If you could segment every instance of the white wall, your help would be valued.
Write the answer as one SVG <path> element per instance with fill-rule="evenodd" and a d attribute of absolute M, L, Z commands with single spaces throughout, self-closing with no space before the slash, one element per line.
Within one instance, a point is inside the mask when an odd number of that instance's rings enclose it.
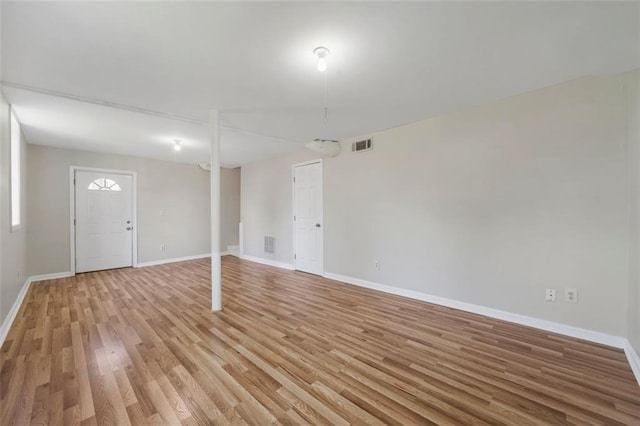
<path fill-rule="evenodd" d="M 3 146 L 11 139 L 7 137 L 6 130 L 8 122 L 8 117 L 6 117 L 6 102 L 0 89 L 0 114 L 3 114 L 0 118 L 0 155 L 2 155 L 0 158 L 0 327 L 4 324 L 5 314 L 3 306 L 4 302 L 3 291 L 4 281 L 2 278 L 2 244 L 2 231 L 4 228 L 4 219 L 2 198 L 4 193 L 3 191 L 3 187 L 5 179 L 5 167 L 3 158 L 6 158 L 3 153 Z M 2 81 L 2 47 L 1 27 L 0 30 L 0 81 Z M 0 2 L 0 27 L 2 20 L 2 14 L 3 2 Z"/>
<path fill-rule="evenodd" d="M 292 214 L 292 182 L 291 165 L 319 157 L 307 149 L 286 156 L 242 166 L 241 177 L 241 219 L 243 226 L 243 254 L 267 259 L 279 262 L 292 263 L 293 259 Z M 274 253 L 264 253 L 264 240 L 265 236 L 275 236 Z"/>
<path fill-rule="evenodd" d="M 221 204 L 220 209 L 220 228 L 221 233 L 220 238 L 220 251 L 226 251 L 228 246 L 236 246 L 239 244 L 238 237 L 238 230 L 240 219 L 240 182 L 241 178 L 240 167 L 236 168 L 221 168 L 220 173 L 221 186 L 220 191 Z"/>
<path fill-rule="evenodd" d="M 1 92 L 0 94 L 0 239 L 0 324 L 3 323 L 27 277 L 27 256 L 26 252 L 27 244 L 27 198 L 26 194 L 27 182 L 27 160 L 28 154 L 26 144 L 23 137 L 22 146 L 22 193 L 21 197 L 22 205 L 21 211 L 22 215 L 21 225 L 19 229 L 11 232 L 10 199 L 10 157 L 9 106 Z"/>
<path fill-rule="evenodd" d="M 629 170 L 630 227 L 629 286 L 628 305 L 628 337 L 636 352 L 640 355 L 640 73 L 635 73 L 635 79 L 632 75 L 626 84 L 627 89 L 628 109 Z"/>
<path fill-rule="evenodd" d="M 32 145 L 28 145 L 29 160 L 28 214 L 30 226 L 28 242 L 29 273 L 33 275 L 68 271 L 70 262 L 69 229 L 69 169 L 70 165 L 136 171 L 138 178 L 138 262 L 145 262 L 210 253 L 210 210 L 209 174 L 195 166 L 141 158 L 61 149 Z M 165 244 L 165 251 L 160 251 L 161 244 Z M 160 216 L 160 210 L 164 210 L 164 216 Z"/>
<path fill-rule="evenodd" d="M 344 142 L 341 156 L 325 159 L 325 271 L 617 335 L 627 335 L 628 262 L 629 238 L 627 167 L 626 96 L 621 76 L 583 79 L 374 134 L 374 151 L 355 154 L 350 152 L 350 140 Z M 272 259 L 292 264 L 291 187 L 291 164 L 315 157 L 312 153 L 302 151 L 290 156 L 242 166 L 242 216 L 245 254 L 270 259 L 262 250 L 263 235 L 276 236 L 278 250 Z M 579 304 L 562 303 L 564 287 L 577 287 L 580 293 Z M 560 301 L 553 303 L 544 302 L 544 288 L 557 288 Z M 375 270 L 375 260 L 381 261 L 381 270 Z"/>

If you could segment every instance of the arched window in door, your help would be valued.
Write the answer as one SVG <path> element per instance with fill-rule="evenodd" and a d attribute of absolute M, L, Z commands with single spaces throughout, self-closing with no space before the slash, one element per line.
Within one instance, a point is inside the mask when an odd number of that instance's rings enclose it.
<path fill-rule="evenodd" d="M 121 191 L 119 184 L 112 180 L 107 178 L 99 178 L 90 183 L 88 187 L 89 190 L 112 191 Z"/>

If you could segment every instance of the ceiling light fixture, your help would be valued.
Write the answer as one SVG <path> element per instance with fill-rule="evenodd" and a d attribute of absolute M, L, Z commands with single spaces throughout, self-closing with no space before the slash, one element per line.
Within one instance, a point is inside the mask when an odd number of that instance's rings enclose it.
<path fill-rule="evenodd" d="M 181 141 L 177 139 L 173 141 L 175 142 L 173 149 L 175 150 L 173 151 L 180 151 L 182 149 L 181 142 Z"/>
<path fill-rule="evenodd" d="M 335 157 L 341 152 L 341 145 L 339 141 L 330 139 L 318 138 L 305 144 L 306 148 L 325 156 Z M 325 87 L 324 100 L 324 118 L 325 126 L 328 126 L 328 87 L 327 58 L 330 52 L 328 48 L 324 47 L 317 47 L 312 51 L 318 60 L 317 67 L 318 71 L 324 72 Z"/>
<path fill-rule="evenodd" d="M 305 147 L 324 156 L 337 157 L 340 153 L 341 149 L 341 145 L 339 141 L 335 140 L 323 139 L 317 138 L 312 141 L 306 143 Z"/>
<path fill-rule="evenodd" d="M 313 50 L 314 55 L 318 58 L 317 67 L 318 71 L 323 72 L 327 71 L 327 58 L 330 52 L 328 48 L 324 47 L 318 47 Z"/>

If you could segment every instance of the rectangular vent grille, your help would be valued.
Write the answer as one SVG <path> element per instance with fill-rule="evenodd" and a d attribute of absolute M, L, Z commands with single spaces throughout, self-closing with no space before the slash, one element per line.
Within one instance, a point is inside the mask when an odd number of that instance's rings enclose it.
<path fill-rule="evenodd" d="M 372 139 L 370 138 L 368 139 L 367 139 L 355 142 L 352 143 L 352 152 L 356 152 L 367 151 L 372 150 Z"/>
<path fill-rule="evenodd" d="M 264 252 L 269 253 L 275 253 L 275 238 L 271 236 L 265 236 L 264 239 Z"/>

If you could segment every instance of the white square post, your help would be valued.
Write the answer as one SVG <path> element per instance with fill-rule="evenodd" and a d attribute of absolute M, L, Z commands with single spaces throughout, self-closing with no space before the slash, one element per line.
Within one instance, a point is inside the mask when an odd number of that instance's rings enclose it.
<path fill-rule="evenodd" d="M 222 311 L 222 284 L 221 267 L 220 244 L 220 133 L 219 110 L 212 110 L 210 115 L 211 129 L 211 152 L 210 156 L 211 168 L 210 178 L 211 194 L 211 267 L 212 289 L 212 311 Z"/>

